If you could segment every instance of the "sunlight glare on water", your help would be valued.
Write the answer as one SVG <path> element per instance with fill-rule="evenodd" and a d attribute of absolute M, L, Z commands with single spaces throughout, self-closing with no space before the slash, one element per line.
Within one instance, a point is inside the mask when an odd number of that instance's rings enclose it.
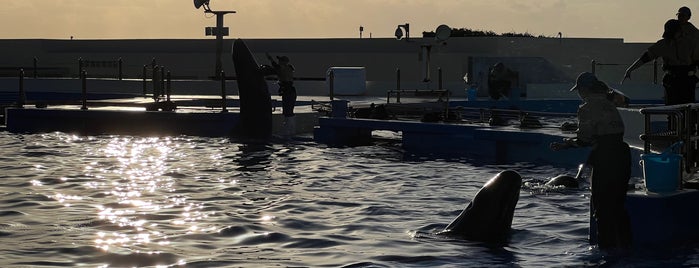
<path fill-rule="evenodd" d="M 0 201 L 0 239 L 18 243 L 0 243 L 0 267 L 40 266 L 135 267 L 260 267 L 279 266 L 370 267 L 595 266 L 609 261 L 587 244 L 589 193 L 586 189 L 549 189 L 531 181 L 561 174 L 574 174 L 577 170 L 534 163 L 517 163 L 494 165 L 467 158 L 440 158 L 410 155 L 393 145 L 334 148 L 308 142 L 294 142 L 263 144 L 243 144 L 225 138 L 104 136 L 86 137 L 55 133 L 29 135 L 0 133 Z M 476 242 L 447 240 L 435 236 L 457 215 L 491 177 L 504 169 L 516 170 L 526 178 L 515 212 L 510 241 L 506 246 L 493 248 Z M 699 259 L 695 249 L 691 248 L 671 256 L 676 262 L 659 262 L 652 255 L 634 256 L 633 263 L 680 265 Z"/>

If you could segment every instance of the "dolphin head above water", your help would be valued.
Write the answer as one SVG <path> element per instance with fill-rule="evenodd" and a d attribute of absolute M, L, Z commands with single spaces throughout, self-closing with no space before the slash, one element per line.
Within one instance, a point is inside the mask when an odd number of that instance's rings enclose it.
<path fill-rule="evenodd" d="M 506 170 L 498 174 L 492 178 L 479 190 L 474 198 L 462 212 L 442 231 L 437 234 L 461 237 L 470 240 L 486 242 L 505 242 L 509 235 L 513 218 L 514 210 L 519 198 L 519 194 L 522 182 L 521 176 L 516 171 Z"/>

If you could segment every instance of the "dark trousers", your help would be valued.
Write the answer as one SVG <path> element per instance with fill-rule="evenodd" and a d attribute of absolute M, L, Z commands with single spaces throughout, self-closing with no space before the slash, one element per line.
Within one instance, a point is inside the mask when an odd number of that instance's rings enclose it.
<path fill-rule="evenodd" d="M 592 150 L 588 163 L 592 165 L 592 211 L 597 223 L 597 239 L 600 249 L 621 248 L 630 248 L 632 237 L 630 221 L 625 206 L 625 202 L 631 170 L 631 159 L 629 146 L 618 137 L 614 137 L 606 140 L 602 138 Z"/>
<path fill-rule="evenodd" d="M 665 91 L 665 105 L 670 105 L 690 103 L 695 103 L 695 91 L 697 80 L 698 80 L 696 76 L 688 76 L 686 72 L 679 74 L 668 72 L 663 76 L 663 84 Z"/>
<path fill-rule="evenodd" d="M 287 83 L 280 83 L 279 93 L 282 97 L 282 112 L 285 117 L 289 117 L 294 116 L 294 109 L 297 96 L 296 90 L 292 83 L 285 82 Z"/>

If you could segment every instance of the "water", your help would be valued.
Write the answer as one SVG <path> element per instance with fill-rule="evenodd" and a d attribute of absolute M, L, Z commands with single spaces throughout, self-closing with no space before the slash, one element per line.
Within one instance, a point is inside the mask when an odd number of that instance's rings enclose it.
<path fill-rule="evenodd" d="M 589 191 L 582 189 L 547 189 L 536 182 L 562 173 L 575 174 L 575 170 L 528 163 L 495 166 L 464 158 L 450 159 L 410 156 L 390 145 L 347 148 L 330 148 L 310 142 L 275 143 L 266 145 L 245 145 L 225 138 L 100 136 L 82 137 L 59 133 L 23 135 L 0 132 L 0 267 L 402 267 L 541 267 L 617 265 L 634 267 L 675 266 L 698 266 L 699 262 L 697 247 L 680 248 L 665 252 L 636 252 L 623 258 L 611 257 L 590 246 L 587 241 Z M 504 169 L 515 169 L 531 182 L 524 186 L 515 213 L 510 242 L 505 246 L 491 246 L 480 243 L 442 238 L 431 234 L 443 229 L 464 207 L 487 180 Z"/>

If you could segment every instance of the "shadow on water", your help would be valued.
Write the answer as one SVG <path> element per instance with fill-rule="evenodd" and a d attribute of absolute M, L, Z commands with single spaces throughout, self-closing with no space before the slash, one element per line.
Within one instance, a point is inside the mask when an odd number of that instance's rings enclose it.
<path fill-rule="evenodd" d="M 237 163 L 239 166 L 236 170 L 240 171 L 253 172 L 263 171 L 269 168 L 270 161 L 270 157 L 274 150 L 271 145 L 267 144 L 259 143 L 250 143 L 246 144 L 241 144 L 239 147 L 241 153 L 236 158 Z"/>

